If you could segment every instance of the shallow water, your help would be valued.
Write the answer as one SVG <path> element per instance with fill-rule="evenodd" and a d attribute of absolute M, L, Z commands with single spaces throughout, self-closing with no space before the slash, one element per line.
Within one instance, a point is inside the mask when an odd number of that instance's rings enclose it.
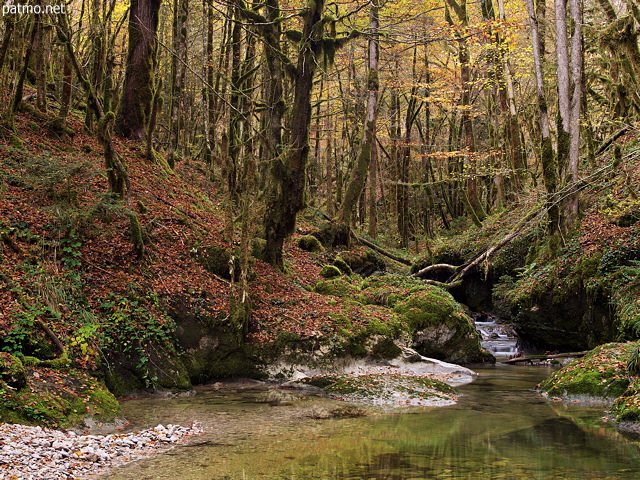
<path fill-rule="evenodd" d="M 456 479 L 640 479 L 640 448 L 601 422 L 602 408 L 548 403 L 529 390 L 551 372 L 543 367 L 499 366 L 480 370 L 477 381 L 459 388 L 462 393 L 458 406 L 426 408 L 414 413 L 380 415 L 346 419 L 314 419 L 309 417 L 333 407 L 333 402 L 326 399 L 289 397 L 275 401 L 271 393 L 255 388 L 222 389 L 202 388 L 197 396 L 185 399 L 128 401 L 122 406 L 136 429 L 163 423 L 180 423 L 196 420 L 202 422 L 209 433 L 192 444 L 131 464 L 101 478 L 124 480 L 169 479 L 202 480 L 279 479 L 375 480 Z"/>

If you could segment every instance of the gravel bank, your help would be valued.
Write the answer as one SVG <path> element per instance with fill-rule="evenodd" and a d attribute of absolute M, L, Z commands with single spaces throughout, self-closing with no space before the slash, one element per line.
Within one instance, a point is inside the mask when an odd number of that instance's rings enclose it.
<path fill-rule="evenodd" d="M 86 478 L 108 468 L 123 464 L 153 453 L 171 448 L 176 445 L 185 442 L 190 437 L 204 434 L 203 428 L 197 422 L 186 426 L 170 425 L 157 427 L 135 433 L 100 435 L 79 435 L 71 431 L 61 431 L 44 428 L 12 424 L 0 424 L 0 479 L 15 480 L 69 480 Z"/>

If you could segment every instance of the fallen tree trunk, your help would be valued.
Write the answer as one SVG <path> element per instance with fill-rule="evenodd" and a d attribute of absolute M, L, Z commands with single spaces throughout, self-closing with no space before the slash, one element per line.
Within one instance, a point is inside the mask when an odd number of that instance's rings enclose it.
<path fill-rule="evenodd" d="M 408 266 L 412 266 L 412 261 L 388 251 L 379 246 L 374 243 L 367 240 L 357 235 L 352 231 L 352 235 L 356 238 L 357 241 L 368 247 L 389 258 L 395 261 L 403 264 Z"/>
<path fill-rule="evenodd" d="M 573 352 L 557 354 L 539 355 L 535 355 L 523 357 L 518 357 L 509 359 L 501 363 L 511 364 L 524 362 L 531 361 L 540 361 L 559 358 L 564 358 L 581 357 L 585 355 L 591 351 L 583 351 L 581 352 Z"/>

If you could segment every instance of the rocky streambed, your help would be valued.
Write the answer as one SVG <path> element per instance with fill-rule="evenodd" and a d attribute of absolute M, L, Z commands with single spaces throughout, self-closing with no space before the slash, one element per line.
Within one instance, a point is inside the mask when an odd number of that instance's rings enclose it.
<path fill-rule="evenodd" d="M 0 424 L 0 478 L 10 480 L 49 480 L 85 478 L 107 468 L 115 467 L 157 452 L 166 450 L 185 442 L 191 437 L 204 434 L 204 430 L 198 423 L 183 426 L 175 425 L 162 425 L 135 433 L 116 433 L 105 435 L 81 435 L 74 432 L 14 424 Z"/>

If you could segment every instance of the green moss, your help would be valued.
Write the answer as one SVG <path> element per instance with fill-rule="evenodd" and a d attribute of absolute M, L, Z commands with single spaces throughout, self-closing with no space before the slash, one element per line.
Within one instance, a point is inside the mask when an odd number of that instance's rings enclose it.
<path fill-rule="evenodd" d="M 607 398 L 614 399 L 625 393 L 629 385 L 626 369 L 626 361 L 636 344 L 605 344 L 595 349 L 586 356 L 573 362 L 552 375 L 539 385 L 539 389 L 550 396 L 557 397 L 585 396 Z"/>
<path fill-rule="evenodd" d="M 382 257 L 370 251 L 362 252 L 345 251 L 341 253 L 342 260 L 350 267 L 352 271 L 364 277 L 368 277 L 376 272 L 384 272 L 386 269 L 386 265 Z"/>
<path fill-rule="evenodd" d="M 398 406 L 410 406 L 427 405 L 434 401 L 451 401 L 455 398 L 456 390 L 450 386 L 440 381 L 426 377 L 401 375 L 369 374 L 353 376 L 344 374 L 334 374 L 330 375 L 317 375 L 303 379 L 299 382 L 308 385 L 312 385 L 322 389 L 330 395 L 343 400 L 379 405 Z"/>
<path fill-rule="evenodd" d="M 345 298 L 354 298 L 358 294 L 360 290 L 358 285 L 354 285 L 354 283 L 348 279 L 340 277 L 338 278 L 334 278 L 318 282 L 314 288 L 315 292 L 324 295 L 330 295 Z"/>
<path fill-rule="evenodd" d="M 251 255 L 256 259 L 260 260 L 264 260 L 263 254 L 265 245 L 266 245 L 266 240 L 261 238 L 256 237 L 252 240 L 251 245 L 252 243 L 252 248 Z"/>
<path fill-rule="evenodd" d="M 324 251 L 324 249 L 320 241 L 315 236 L 311 235 L 304 235 L 298 239 L 297 246 L 303 250 L 314 253 L 318 253 Z"/>
<path fill-rule="evenodd" d="M 71 360 L 64 356 L 57 358 L 48 360 L 44 360 L 40 361 L 39 366 L 50 368 L 55 370 L 59 370 L 69 368 L 71 365 Z"/>
<path fill-rule="evenodd" d="M 333 265 L 324 265 L 320 271 L 320 275 L 325 278 L 333 278 L 341 276 L 342 274 L 341 270 L 337 267 Z"/>
<path fill-rule="evenodd" d="M 31 356 L 23 356 L 22 355 L 21 360 L 24 366 L 32 367 L 36 367 L 40 365 L 42 361 L 39 359 L 35 357 Z"/>
<path fill-rule="evenodd" d="M 383 338 L 375 344 L 372 348 L 371 352 L 371 356 L 374 358 L 384 359 L 389 360 L 397 357 L 403 352 L 395 343 L 391 338 Z"/>
<path fill-rule="evenodd" d="M 25 368 L 19 358 L 4 352 L 0 352 L 0 379 L 6 384 L 16 390 L 22 390 L 27 384 L 27 376 Z"/>
<path fill-rule="evenodd" d="M 11 134 L 9 138 L 9 142 L 12 147 L 18 149 L 23 149 L 24 147 L 24 142 L 17 136 L 13 134 Z"/>
<path fill-rule="evenodd" d="M 452 323 L 452 320 L 458 321 L 460 315 L 465 315 L 461 307 L 448 292 L 440 288 L 426 284 L 425 289 L 415 292 L 405 299 L 397 302 L 394 310 L 401 315 L 413 331 L 443 323 L 448 324 Z"/>
<path fill-rule="evenodd" d="M 339 256 L 334 259 L 333 264 L 335 266 L 344 274 L 346 275 L 350 275 L 354 274 L 350 266 Z"/>
<path fill-rule="evenodd" d="M 34 424 L 60 428 L 66 428 L 82 424 L 85 418 L 91 417 L 99 421 L 111 421 L 120 414 L 120 408 L 114 396 L 99 382 L 85 373 L 77 370 L 68 370 L 63 373 L 49 369 L 43 368 L 36 369 L 28 368 L 28 385 L 19 393 L 5 387 L 4 382 L 0 382 L 0 414 L 3 420 L 28 424 Z"/>

